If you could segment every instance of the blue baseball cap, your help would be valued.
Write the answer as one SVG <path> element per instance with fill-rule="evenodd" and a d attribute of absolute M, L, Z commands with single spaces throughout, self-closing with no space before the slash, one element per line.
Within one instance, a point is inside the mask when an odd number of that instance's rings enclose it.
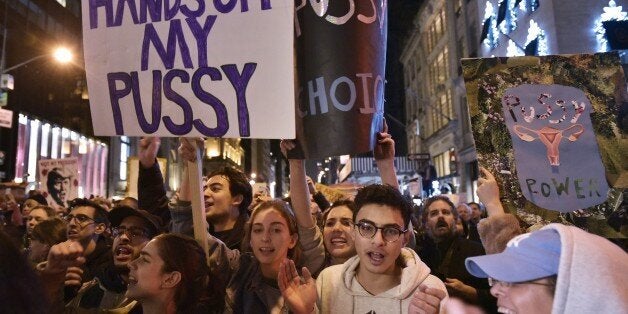
<path fill-rule="evenodd" d="M 556 230 L 552 229 L 544 229 L 533 232 L 520 235 L 514 238 L 509 241 L 505 250 L 501 253 L 467 258 L 465 261 L 465 265 L 468 271 L 474 276 L 481 278 L 485 278 L 490 277 L 503 282 L 522 282 L 534 280 L 541 278 L 557 275 L 560 261 L 561 245 L 560 236 Z"/>

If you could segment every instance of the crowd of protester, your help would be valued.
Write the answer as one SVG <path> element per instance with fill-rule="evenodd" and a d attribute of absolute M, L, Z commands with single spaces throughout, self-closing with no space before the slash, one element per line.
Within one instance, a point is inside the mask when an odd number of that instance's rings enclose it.
<path fill-rule="evenodd" d="M 492 174 L 483 168 L 477 191 L 481 203 L 455 204 L 444 194 L 426 199 L 418 210 L 400 193 L 394 167 L 394 142 L 386 131 L 378 134 L 374 155 L 383 184 L 367 185 L 353 197 L 330 203 L 305 173 L 304 159 L 288 159 L 290 174 L 290 198 L 272 199 L 263 193 L 254 193 L 245 173 L 230 167 L 217 169 L 207 175 L 203 187 L 206 233 L 195 241 L 192 202 L 196 195 L 189 181 L 189 169 L 185 166 L 179 190 L 173 198 L 168 198 L 156 157 L 160 144 L 159 138 L 142 138 L 139 151 L 138 200 L 130 197 L 114 202 L 102 197 L 69 200 L 66 207 L 50 204 L 42 194 L 32 190 L 20 204 L 8 194 L 3 197 L 0 236 L 0 313 L 489 313 L 626 313 L 628 309 L 628 255 L 619 247 L 605 239 L 572 226 L 553 224 L 527 234 L 515 215 L 505 212 L 500 202 L 498 186 Z M 182 138 L 179 152 L 184 165 L 196 161 L 196 147 L 203 142 Z M 280 144 L 284 156 L 296 146 L 294 141 L 284 141 Z"/>

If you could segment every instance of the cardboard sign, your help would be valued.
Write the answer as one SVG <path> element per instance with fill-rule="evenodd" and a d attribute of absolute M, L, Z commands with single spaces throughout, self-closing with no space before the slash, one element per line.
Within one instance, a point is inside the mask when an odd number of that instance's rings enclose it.
<path fill-rule="evenodd" d="M 352 1 L 300 1 L 296 8 L 296 31 L 297 69 L 298 81 L 297 136 L 306 158 L 319 158 L 367 152 L 373 149 L 375 141 L 375 133 L 382 131 L 384 108 L 384 86 L 386 55 L 387 25 L 387 0 Z"/>
<path fill-rule="evenodd" d="M 68 207 L 68 201 L 72 200 L 78 197 L 79 177 L 79 161 L 77 157 L 72 158 L 58 159 L 38 160 L 39 181 L 41 182 L 41 188 L 49 206 L 56 207 Z"/>
<path fill-rule="evenodd" d="M 225 1 L 196 1 L 101 0 L 82 2 L 85 57 L 92 118 L 95 135 L 130 135 L 276 138 L 294 138 L 294 67 L 293 54 L 294 4 L 292 0 Z"/>
<path fill-rule="evenodd" d="M 472 125 L 479 163 L 496 175 L 505 205 L 531 223 L 537 223 L 539 218 L 554 222 L 558 217 L 543 211 L 548 210 L 566 213 L 580 210 L 577 215 L 588 217 L 602 217 L 617 209 L 614 200 L 628 184 L 627 166 L 628 154 L 622 147 L 621 138 L 626 136 L 626 130 L 617 114 L 625 103 L 625 86 L 622 69 L 616 53 L 531 57 L 468 59 L 462 61 Z"/>
<path fill-rule="evenodd" d="M 13 116 L 13 111 L 0 108 L 0 127 L 9 128 L 13 127 L 12 126 Z"/>

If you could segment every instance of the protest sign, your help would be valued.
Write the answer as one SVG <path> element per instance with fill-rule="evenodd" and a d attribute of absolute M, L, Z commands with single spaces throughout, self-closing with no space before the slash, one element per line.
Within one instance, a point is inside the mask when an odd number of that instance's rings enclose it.
<path fill-rule="evenodd" d="M 13 127 L 12 126 L 13 116 L 13 111 L 0 108 L 0 127 L 9 128 Z"/>
<path fill-rule="evenodd" d="M 318 158 L 366 152 L 374 148 L 375 133 L 382 130 L 384 109 L 384 88 L 387 27 L 387 0 L 359 1 L 297 1 L 296 11 L 297 99 L 297 136 L 304 154 L 308 158 Z"/>
<path fill-rule="evenodd" d="M 106 136 L 116 135 L 193 136 L 222 137 L 290 138 L 295 137 L 294 114 L 294 63 L 293 59 L 294 5 L 293 0 L 213 1 L 96 0 L 82 2 L 84 48 L 92 118 L 95 134 Z"/>
<path fill-rule="evenodd" d="M 78 197 L 79 178 L 79 161 L 77 157 L 72 158 L 39 160 L 38 164 L 39 174 L 39 180 L 41 183 L 41 189 L 49 205 L 53 207 L 68 207 L 68 201 Z"/>
<path fill-rule="evenodd" d="M 621 138 L 626 135 L 626 128 L 616 114 L 625 103 L 625 84 L 618 56 L 612 53 L 599 54 L 473 59 L 462 60 L 469 107 L 479 163 L 491 171 L 502 185 L 503 199 L 523 217 L 527 214 L 551 221 L 558 219 L 558 215 L 548 214 L 547 210 L 565 213 L 579 210 L 578 215 L 602 217 L 617 209 L 615 201 L 623 188 L 628 187 L 627 156 Z M 536 218 L 530 217 L 533 223 Z"/>

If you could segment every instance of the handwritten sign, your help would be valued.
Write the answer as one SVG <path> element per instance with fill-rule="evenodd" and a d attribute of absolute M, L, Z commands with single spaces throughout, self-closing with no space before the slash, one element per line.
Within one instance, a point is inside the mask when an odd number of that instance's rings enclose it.
<path fill-rule="evenodd" d="M 527 222 L 533 224 L 543 220 L 549 222 L 558 220 L 557 214 L 549 211 L 566 213 L 571 212 L 582 220 L 604 218 L 617 209 L 617 199 L 628 184 L 627 164 L 628 156 L 621 141 L 626 135 L 618 114 L 625 105 L 625 82 L 617 53 L 594 54 L 545 56 L 537 57 L 505 57 L 462 60 L 470 114 L 479 163 L 496 175 L 505 204 L 510 212 L 516 212 Z M 591 222 L 585 226 L 592 232 L 611 236 L 607 229 L 594 227 L 605 223 Z"/>
<path fill-rule="evenodd" d="M 95 135 L 131 135 L 235 137 L 276 138 L 295 138 L 293 37 L 294 27 L 294 3 L 290 0 L 191 1 L 169 0 L 90 0 L 82 3 L 85 56 L 92 117 Z"/>

